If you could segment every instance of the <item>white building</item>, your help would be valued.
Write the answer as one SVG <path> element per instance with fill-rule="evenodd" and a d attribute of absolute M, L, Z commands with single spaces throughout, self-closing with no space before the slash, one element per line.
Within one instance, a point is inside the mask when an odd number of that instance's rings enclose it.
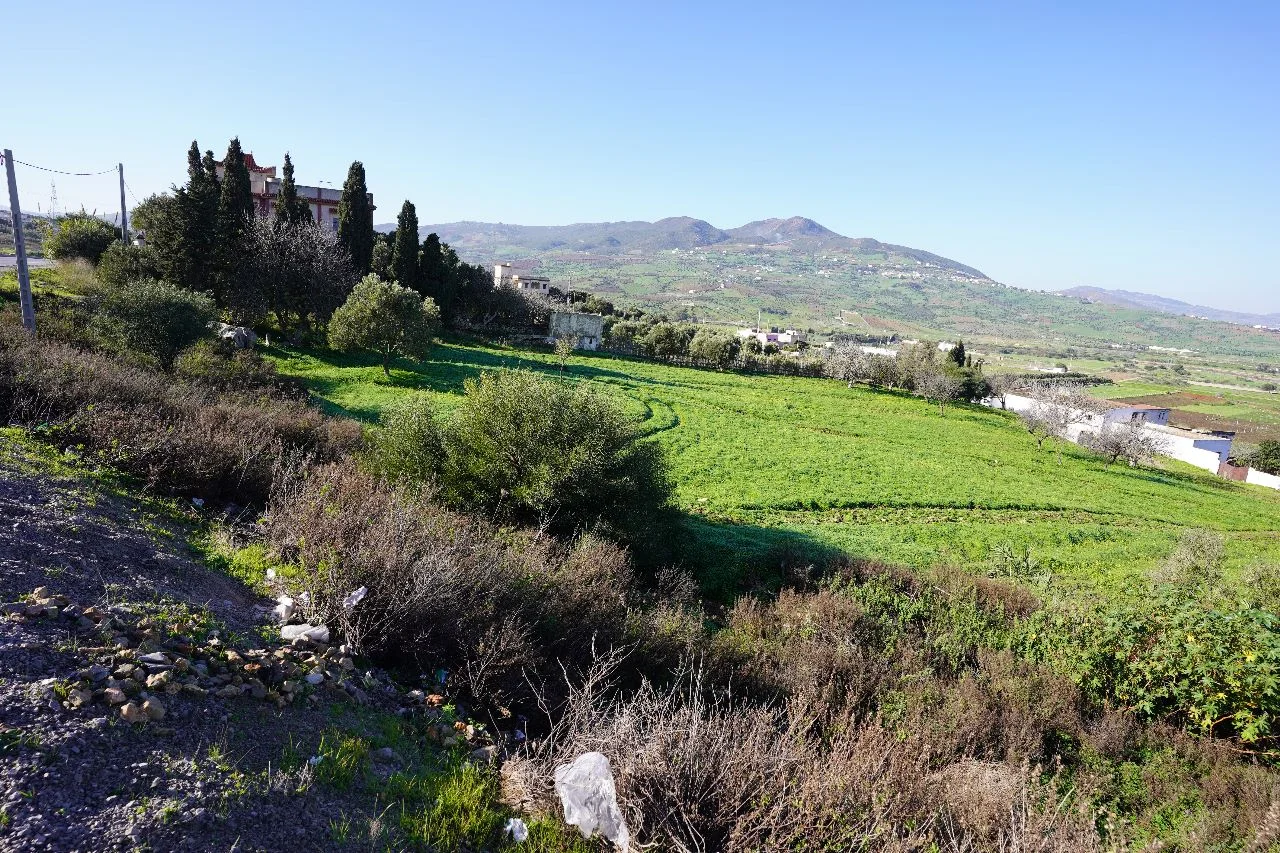
<path fill-rule="evenodd" d="M 806 334 L 797 330 L 789 329 L 780 332 L 763 330 L 756 328 L 744 328 L 737 331 L 737 336 L 744 339 L 755 338 L 763 345 L 772 343 L 778 345 L 806 342 L 807 338 Z"/>
<path fill-rule="evenodd" d="M 550 279 L 545 277 L 530 275 L 523 275 L 515 273 L 510 263 L 499 263 L 494 266 L 494 288 L 508 287 L 532 295 L 549 296 Z"/>

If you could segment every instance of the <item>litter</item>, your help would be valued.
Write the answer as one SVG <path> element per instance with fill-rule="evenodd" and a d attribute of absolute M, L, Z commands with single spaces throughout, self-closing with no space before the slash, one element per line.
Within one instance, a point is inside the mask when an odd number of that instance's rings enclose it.
<path fill-rule="evenodd" d="M 282 595 L 277 598 L 277 604 L 273 611 L 280 622 L 286 623 L 292 619 L 296 611 L 294 599 L 286 595 Z"/>
<path fill-rule="evenodd" d="M 564 809 L 566 823 L 577 826 L 585 839 L 597 831 L 615 844 L 625 853 L 629 848 L 630 839 L 629 832 L 618 805 L 615 785 L 608 758 L 599 752 L 587 752 L 568 764 L 559 765 L 555 771 L 555 788 Z"/>
<path fill-rule="evenodd" d="M 265 574 L 266 580 L 270 581 L 276 579 L 276 570 L 273 568 L 267 568 Z"/>
<path fill-rule="evenodd" d="M 523 820 L 519 818 L 510 818 L 506 823 L 504 830 L 512 839 L 515 843 L 522 843 L 528 839 L 529 832 L 527 826 Z"/>
<path fill-rule="evenodd" d="M 308 764 L 313 767 L 319 765 L 323 761 L 324 757 L 323 755 L 316 755 L 308 759 Z"/>
<path fill-rule="evenodd" d="M 306 623 L 298 625 L 286 625 L 281 628 L 281 636 L 283 640 L 290 641 L 301 638 L 314 642 L 323 643 L 329 642 L 329 629 L 325 625 L 316 626 Z"/>
<path fill-rule="evenodd" d="M 367 594 L 367 587 L 362 586 L 349 594 L 342 602 L 342 607 L 346 610 L 351 610 L 363 600 Z"/>

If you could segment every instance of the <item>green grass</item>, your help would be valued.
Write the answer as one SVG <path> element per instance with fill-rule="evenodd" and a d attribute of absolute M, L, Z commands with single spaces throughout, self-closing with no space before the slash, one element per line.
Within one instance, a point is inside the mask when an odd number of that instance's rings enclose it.
<path fill-rule="evenodd" d="M 953 564 L 984 572 L 1000 546 L 1024 547 L 1066 587 L 1121 590 L 1170 552 L 1182 528 L 1211 528 L 1227 533 L 1229 570 L 1280 559 L 1280 493 L 1229 482 L 1172 461 L 1158 469 L 1111 466 L 1070 444 L 1060 452 L 1040 451 L 1011 414 L 975 407 L 954 407 L 941 417 L 935 407 L 901 393 L 852 388 L 827 380 L 749 376 L 687 369 L 584 353 L 569 360 L 565 381 L 588 381 L 617 400 L 669 454 L 691 557 L 700 565 L 708 591 L 732 588 L 741 578 L 768 571 L 785 555 L 838 551 L 919 567 Z M 373 358 L 272 350 L 280 372 L 304 379 L 330 411 L 372 421 L 390 403 L 416 391 L 428 392 L 442 409 L 451 406 L 466 379 L 488 369 L 510 366 L 559 374 L 549 353 L 447 342 L 421 363 L 400 362 L 388 382 Z"/>

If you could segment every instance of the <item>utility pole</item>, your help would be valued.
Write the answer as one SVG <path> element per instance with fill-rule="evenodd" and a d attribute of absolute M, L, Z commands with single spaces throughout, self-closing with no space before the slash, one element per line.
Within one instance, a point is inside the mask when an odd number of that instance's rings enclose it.
<path fill-rule="evenodd" d="M 28 265 L 27 261 L 23 223 L 17 190 L 13 155 L 11 150 L 4 148 L 3 155 L 5 164 L 13 226 L 20 294 L 21 315 L 24 328 L 34 335 L 36 328 Z"/>
<path fill-rule="evenodd" d="M 120 191 L 121 218 L 120 220 L 122 235 L 122 242 L 127 246 L 129 242 L 128 233 L 125 188 L 123 173 L 123 163 L 118 164 Z"/>

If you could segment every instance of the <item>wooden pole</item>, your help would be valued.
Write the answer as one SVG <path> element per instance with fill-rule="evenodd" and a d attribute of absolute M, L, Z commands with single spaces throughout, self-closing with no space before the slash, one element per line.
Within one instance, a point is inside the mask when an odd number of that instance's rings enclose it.
<path fill-rule="evenodd" d="M 129 242 L 125 190 L 125 186 L 123 174 L 123 164 L 119 162 L 118 166 L 120 190 L 121 220 L 122 242 L 127 246 Z"/>
<path fill-rule="evenodd" d="M 21 315 L 23 326 L 32 334 L 36 332 L 35 317 L 26 252 L 24 230 L 17 189 L 12 150 L 4 149 L 3 154 L 5 164 L 14 234 L 14 238 L 20 294 Z"/>

